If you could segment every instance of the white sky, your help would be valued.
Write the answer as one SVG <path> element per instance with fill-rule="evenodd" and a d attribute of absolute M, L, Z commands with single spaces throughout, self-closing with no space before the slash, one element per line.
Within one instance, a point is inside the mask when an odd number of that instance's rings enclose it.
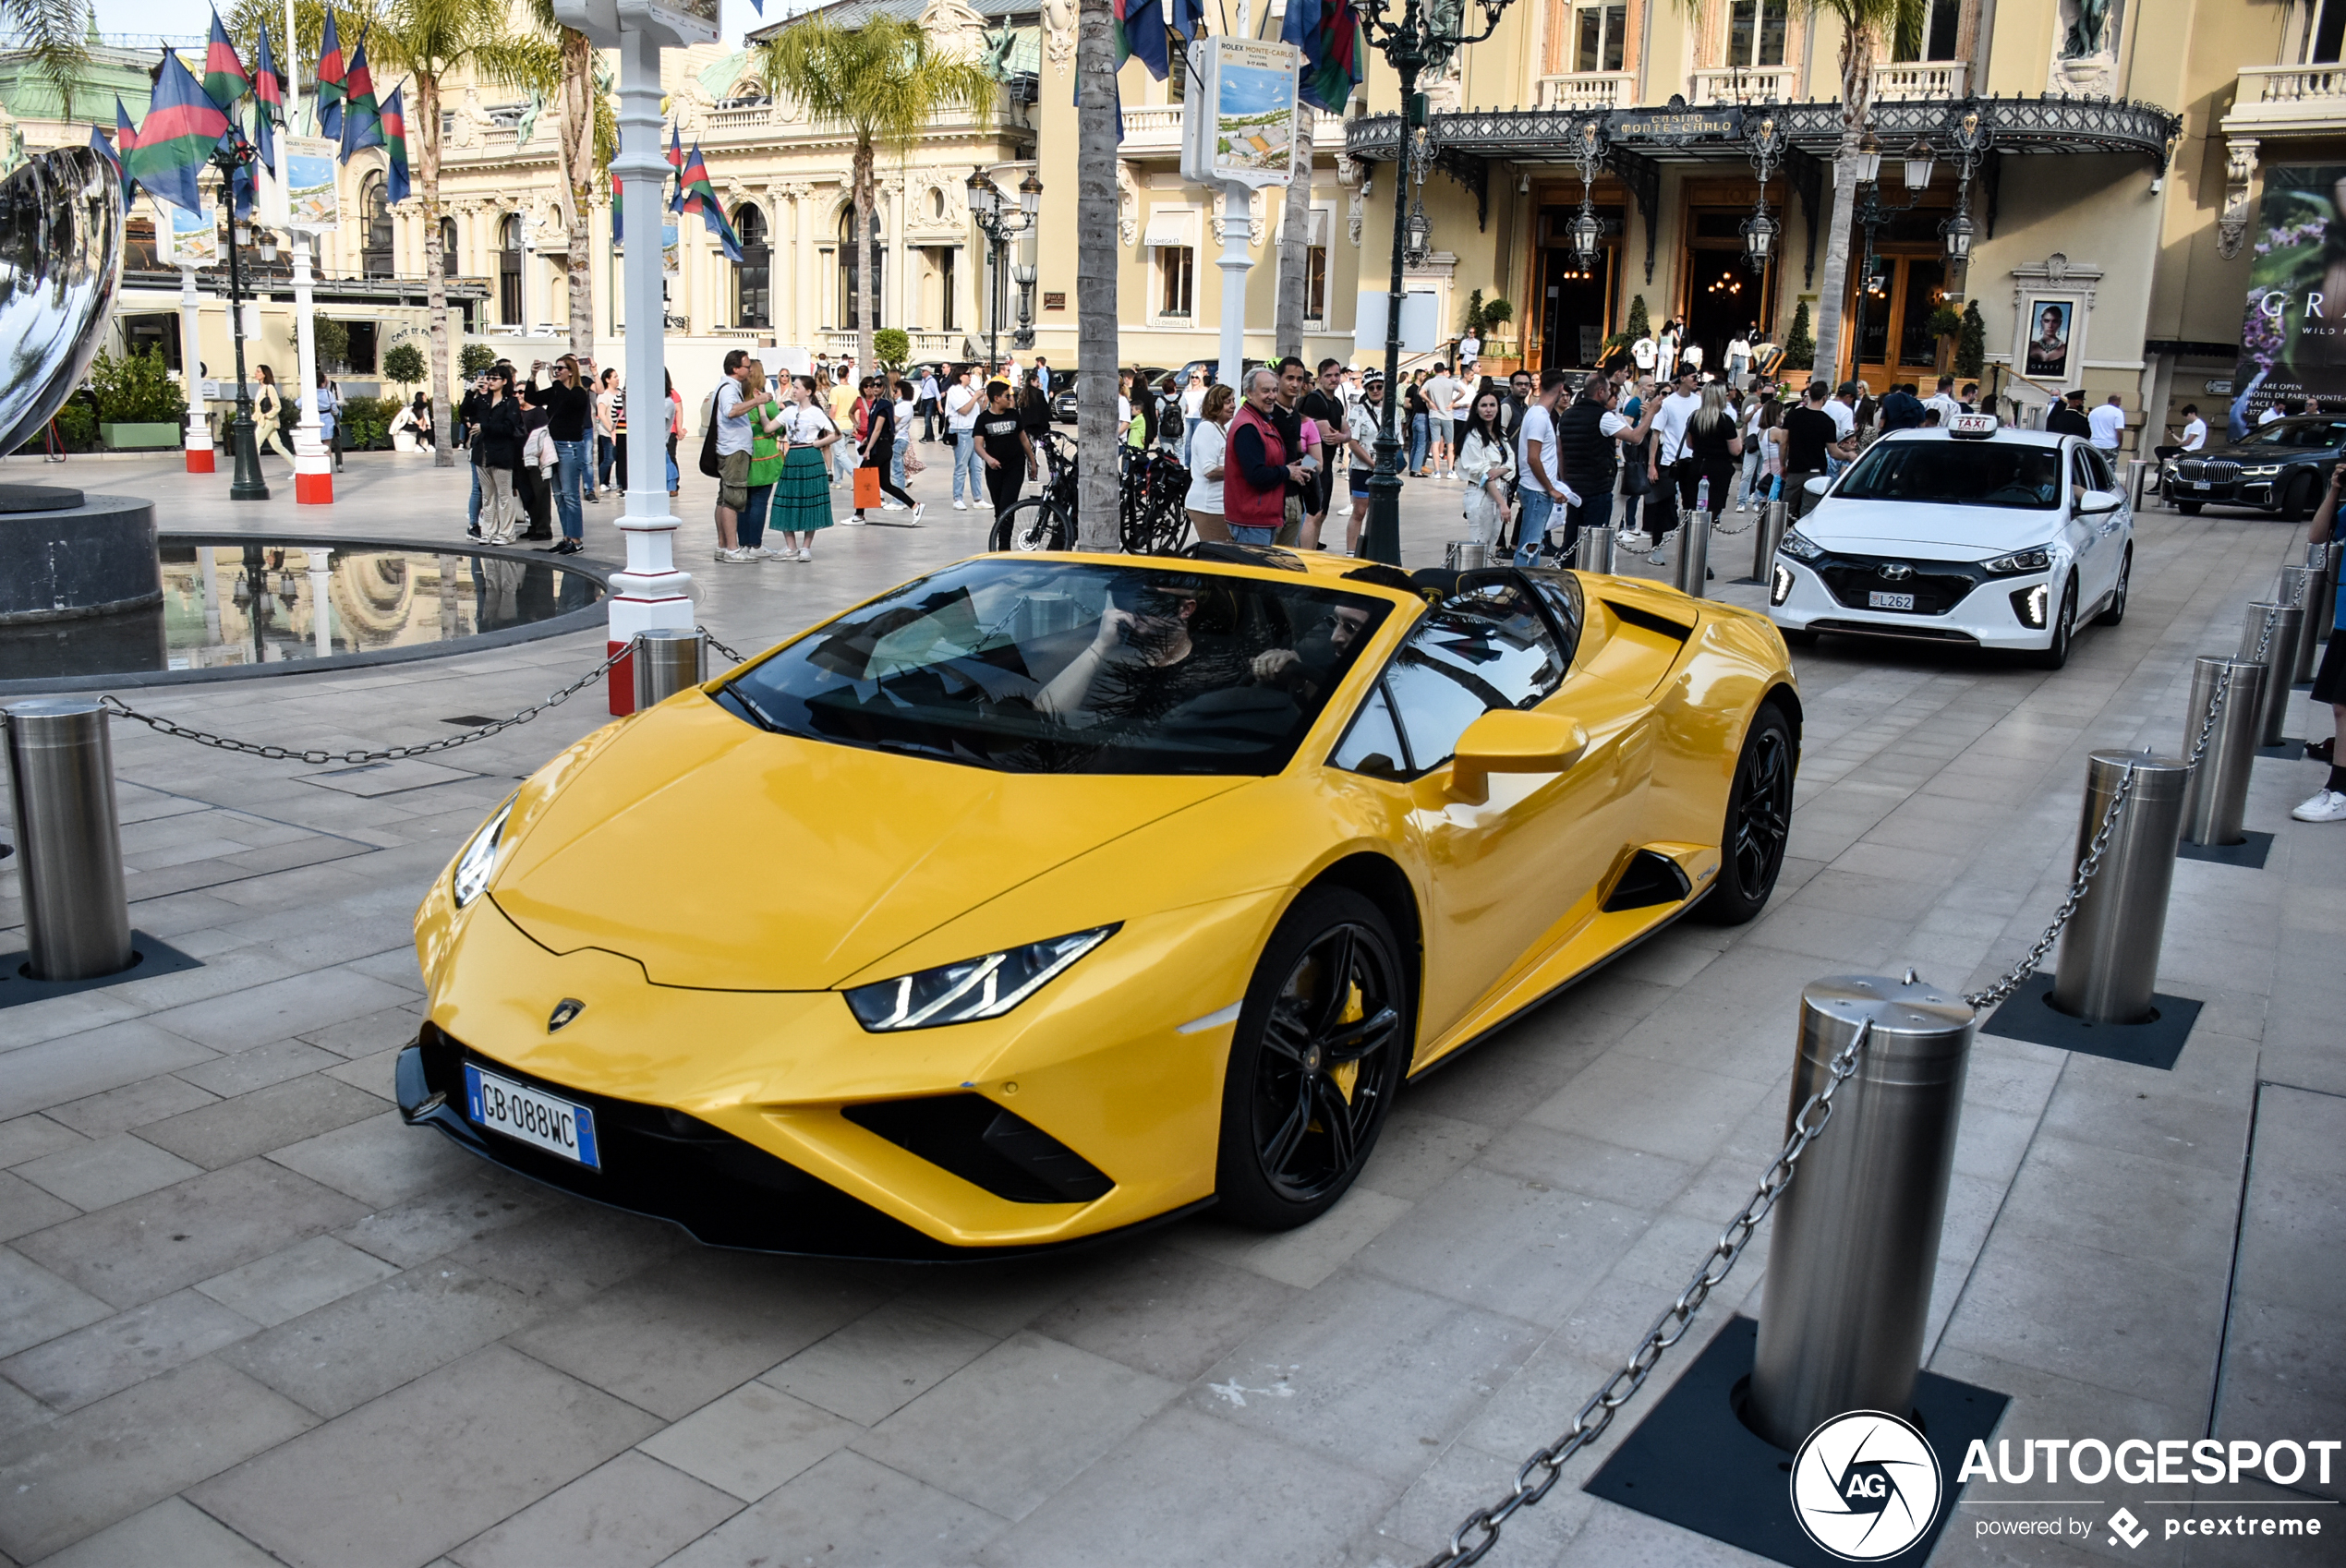
<path fill-rule="evenodd" d="M 103 32 L 139 33 L 193 36 L 208 31 L 210 12 L 201 0 L 93 0 L 100 28 Z M 746 0 L 720 0 L 720 18 L 725 42 L 738 44 L 744 30 L 803 6 L 802 0 L 766 0 L 767 16 L 761 17 Z"/>

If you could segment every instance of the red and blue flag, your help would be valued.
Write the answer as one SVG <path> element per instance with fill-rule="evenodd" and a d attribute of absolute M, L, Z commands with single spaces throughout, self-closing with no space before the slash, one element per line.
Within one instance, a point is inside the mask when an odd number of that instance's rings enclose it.
<path fill-rule="evenodd" d="M 1360 42 L 1360 20 L 1350 0 L 1290 0 L 1282 29 L 1282 39 L 1298 46 L 1302 54 L 1298 92 L 1304 103 L 1325 113 L 1341 115 L 1357 86 L 1366 78 L 1366 56 Z"/>
<path fill-rule="evenodd" d="M 263 164 L 273 170 L 276 163 L 273 130 L 284 122 L 283 81 L 272 53 L 266 27 L 260 30 L 252 75 L 252 93 L 255 100 L 255 141 Z"/>
<path fill-rule="evenodd" d="M 346 66 L 333 14 L 330 8 L 325 14 L 320 55 L 313 76 L 317 90 L 319 131 L 321 136 L 338 140 L 343 127 L 343 103 L 346 94 Z"/>
<path fill-rule="evenodd" d="M 394 203 L 406 199 L 411 190 L 407 149 L 404 121 L 403 88 L 395 88 L 382 104 L 380 118 L 380 127 L 388 159 L 385 190 L 386 200 Z"/>
<path fill-rule="evenodd" d="M 381 111 L 373 89 L 363 40 L 353 48 L 345 78 L 345 95 L 341 137 L 340 161 L 345 163 L 359 150 L 384 145 L 380 120 Z"/>
<path fill-rule="evenodd" d="M 707 230 L 717 237 L 728 260 L 738 263 L 744 259 L 737 235 L 727 218 L 706 167 L 700 149 L 695 142 L 679 176 L 680 211 L 699 212 Z"/>
<path fill-rule="evenodd" d="M 251 88 L 251 82 L 217 13 L 214 8 L 207 48 L 203 86 L 207 93 L 223 110 L 232 111 Z"/>
<path fill-rule="evenodd" d="M 201 211 L 199 173 L 229 127 L 228 117 L 173 53 L 165 49 L 145 116 L 138 129 L 136 144 L 124 159 L 127 175 L 158 199 L 191 211 Z"/>

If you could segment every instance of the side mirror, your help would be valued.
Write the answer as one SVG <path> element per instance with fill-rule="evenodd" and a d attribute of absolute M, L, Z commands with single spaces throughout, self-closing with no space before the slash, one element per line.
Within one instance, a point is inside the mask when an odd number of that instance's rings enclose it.
<path fill-rule="evenodd" d="M 1805 492 L 1810 496 L 1821 498 L 1826 494 L 1830 487 L 1831 481 L 1827 476 L 1819 475 L 1811 477 L 1806 481 L 1803 487 Z"/>
<path fill-rule="evenodd" d="M 2088 489 L 2079 491 L 2076 509 L 2080 515 L 2104 514 L 2116 511 L 2123 501 L 2122 492 L 2111 490 Z"/>
<path fill-rule="evenodd" d="M 1574 766 L 1584 753 L 1589 741 L 1580 724 L 1557 715 L 1510 709 L 1491 710 L 1470 723 L 1460 738 L 1452 761 L 1447 794 L 1465 804 L 1483 804 L 1489 799 L 1488 776 L 1493 773 L 1559 773 Z"/>

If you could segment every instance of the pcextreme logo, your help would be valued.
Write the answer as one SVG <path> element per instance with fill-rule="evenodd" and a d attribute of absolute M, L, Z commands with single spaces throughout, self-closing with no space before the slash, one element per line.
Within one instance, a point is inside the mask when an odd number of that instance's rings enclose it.
<path fill-rule="evenodd" d="M 1846 1412 L 1819 1427 L 1801 1445 L 1792 1466 L 1791 1502 L 1802 1528 L 1823 1550 L 1844 1561 L 1868 1562 L 1894 1556 L 1925 1536 L 1937 1515 L 1943 1492 L 1938 1461 L 1920 1433 L 1905 1420 L 1877 1411 Z"/>

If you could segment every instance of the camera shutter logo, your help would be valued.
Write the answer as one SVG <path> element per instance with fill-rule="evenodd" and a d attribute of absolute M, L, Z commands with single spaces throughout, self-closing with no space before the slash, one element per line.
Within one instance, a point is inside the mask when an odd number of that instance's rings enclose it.
<path fill-rule="evenodd" d="M 1846 1562 L 1874 1562 L 1894 1556 L 1924 1537 L 1937 1517 L 1944 1492 L 1938 1461 L 1920 1434 L 1909 1423 L 1880 1412 L 1858 1411 L 1837 1417 L 1819 1427 L 1803 1443 L 1793 1463 L 1790 1491 L 1794 1514 L 1806 1533 L 1825 1551 Z"/>

